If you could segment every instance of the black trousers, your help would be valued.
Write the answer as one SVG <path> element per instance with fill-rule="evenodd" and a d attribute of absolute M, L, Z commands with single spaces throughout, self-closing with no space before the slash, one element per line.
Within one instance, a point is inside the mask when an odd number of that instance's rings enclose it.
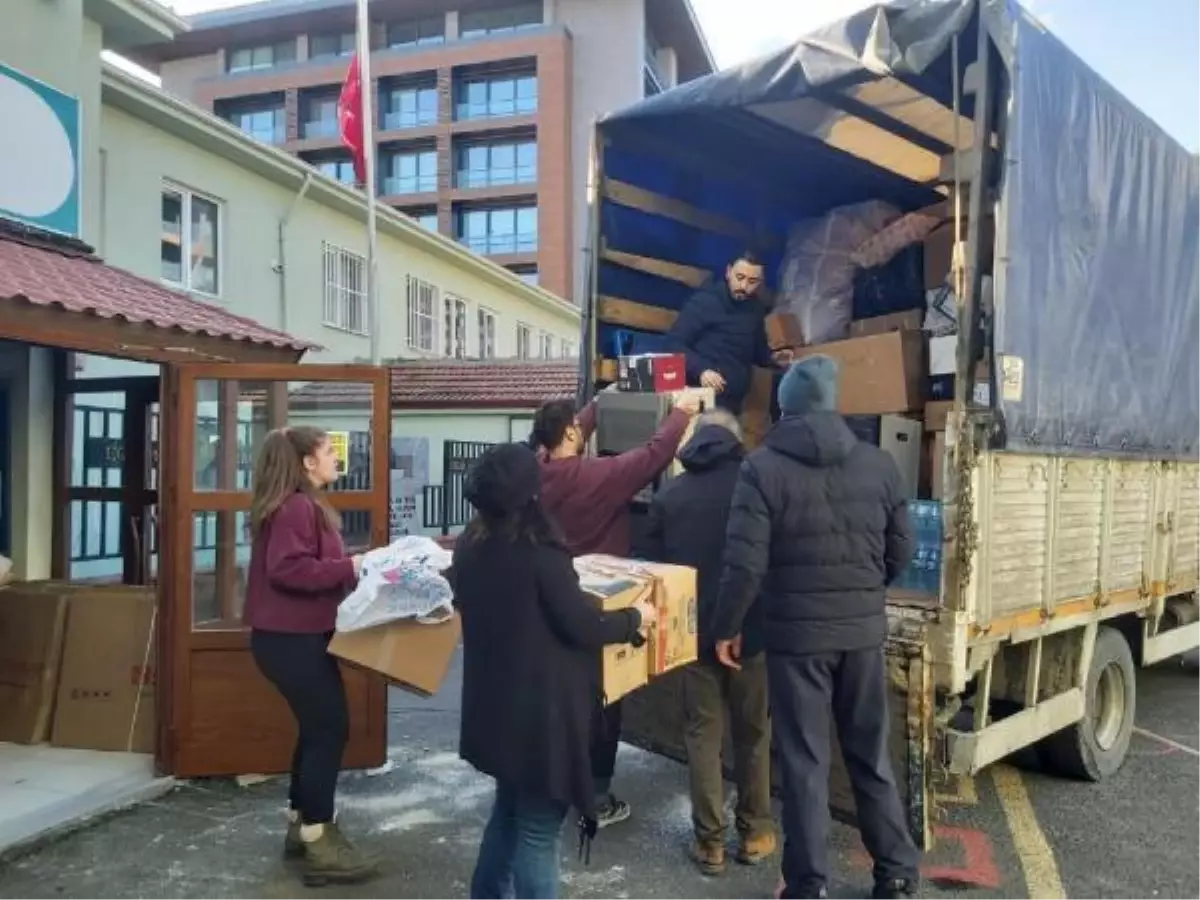
<path fill-rule="evenodd" d="M 621 701 L 617 701 L 597 711 L 593 727 L 591 753 L 592 772 L 594 787 L 597 798 L 601 798 L 609 793 L 614 774 L 620 736 L 622 719 Z"/>
<path fill-rule="evenodd" d="M 349 732 L 348 707 L 340 670 L 336 660 L 326 652 L 331 634 L 295 634 L 254 630 L 251 636 L 252 654 L 261 672 L 278 690 L 290 707 L 298 727 L 298 739 L 293 753 L 289 799 L 291 807 L 306 825 L 333 821 L 336 784 Z"/>
<path fill-rule="evenodd" d="M 906 819 L 889 760 L 886 668 L 881 648 L 865 650 L 796 656 L 769 655 L 768 668 L 772 720 L 784 790 L 783 805 L 785 897 L 812 896 L 828 882 L 827 842 L 829 829 L 828 791 L 830 760 L 830 710 L 852 786 L 861 836 L 874 862 L 875 882 L 918 879 L 919 855 L 906 826 Z"/>

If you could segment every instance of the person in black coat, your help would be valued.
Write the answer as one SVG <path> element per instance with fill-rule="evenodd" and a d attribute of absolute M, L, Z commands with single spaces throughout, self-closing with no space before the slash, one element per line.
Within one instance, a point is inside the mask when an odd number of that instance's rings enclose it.
<path fill-rule="evenodd" d="M 725 869 L 724 786 L 722 756 L 727 720 L 732 739 L 737 800 L 735 819 L 739 836 L 738 861 L 757 865 L 775 852 L 776 843 L 770 791 L 770 733 L 766 663 L 762 653 L 762 635 L 752 608 L 742 632 L 741 669 L 734 671 L 719 664 L 715 655 L 714 624 L 730 506 L 744 454 L 738 422 L 728 411 L 717 410 L 699 418 L 694 435 L 677 455 L 685 470 L 656 495 L 649 514 L 643 554 L 652 560 L 696 568 L 697 572 L 700 661 L 683 669 L 685 740 L 689 768 L 694 836 L 693 859 L 704 874 L 716 875 Z"/>
<path fill-rule="evenodd" d="M 777 391 L 783 417 L 742 467 L 732 503 L 715 626 L 717 658 L 736 669 L 738 641 L 748 611 L 756 602 L 762 606 L 773 728 L 784 787 L 784 897 L 824 897 L 827 874 L 829 720 L 821 711 L 831 709 L 853 788 L 863 841 L 874 861 L 875 897 L 909 897 L 917 891 L 919 854 L 910 835 L 888 756 L 887 678 L 882 647 L 887 635 L 885 589 L 908 565 L 915 547 L 898 468 L 887 452 L 857 439 L 837 410 L 837 367 L 835 360 L 818 354 L 792 365 Z"/>
<path fill-rule="evenodd" d="M 582 591 L 571 557 L 539 503 L 540 474 L 536 454 L 525 444 L 504 444 L 487 451 L 469 472 L 464 493 L 478 512 L 456 543 L 450 576 L 463 625 L 464 669 L 459 752 L 463 759 L 497 781 L 495 803 L 483 837 L 471 885 L 472 898 L 557 897 L 561 830 L 569 807 L 579 810 L 588 840 L 595 831 L 590 755 L 594 710 L 602 701 L 595 660 L 603 645 L 641 642 L 640 628 L 655 621 L 655 609 L 648 603 L 604 614 Z"/>
<path fill-rule="evenodd" d="M 746 250 L 727 266 L 723 279 L 714 279 L 698 291 L 686 302 L 666 336 L 666 348 L 685 354 L 688 385 L 710 387 L 715 391 L 717 406 L 738 415 L 751 386 L 752 371 L 755 366 L 768 367 L 791 360 L 790 351 L 770 352 L 763 324 L 768 311 L 757 295 L 764 281 L 764 265 L 756 254 Z"/>

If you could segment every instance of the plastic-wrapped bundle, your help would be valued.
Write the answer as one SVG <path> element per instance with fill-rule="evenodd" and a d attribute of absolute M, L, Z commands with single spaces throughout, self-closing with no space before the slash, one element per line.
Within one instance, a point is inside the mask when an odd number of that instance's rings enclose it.
<path fill-rule="evenodd" d="M 442 573 L 451 565 L 453 555 L 426 536 L 404 536 L 385 547 L 365 553 L 358 586 L 339 607 L 336 628 L 339 632 L 355 631 L 405 619 L 415 619 L 422 622 L 442 621 L 452 615 L 453 590 Z"/>
<path fill-rule="evenodd" d="M 852 315 L 854 274 L 856 269 L 855 254 L 871 237 L 901 215 L 898 209 L 883 201 L 868 201 L 863 203 L 836 208 L 821 218 L 801 221 L 790 229 L 780 272 L 780 307 L 787 307 L 797 316 L 807 343 L 811 345 L 847 338 Z"/>

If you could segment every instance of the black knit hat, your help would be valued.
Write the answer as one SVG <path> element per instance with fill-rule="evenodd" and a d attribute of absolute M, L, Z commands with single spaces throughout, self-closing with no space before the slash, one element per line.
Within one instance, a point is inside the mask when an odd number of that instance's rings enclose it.
<path fill-rule="evenodd" d="M 499 444 L 486 451 L 469 471 L 464 486 L 464 497 L 478 510 L 487 516 L 501 517 L 522 509 L 536 497 L 540 489 L 540 472 L 536 454 L 524 443 Z"/>

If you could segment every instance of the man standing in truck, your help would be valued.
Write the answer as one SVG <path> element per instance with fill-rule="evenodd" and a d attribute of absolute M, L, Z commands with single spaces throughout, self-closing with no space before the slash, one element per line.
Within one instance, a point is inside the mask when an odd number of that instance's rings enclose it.
<path fill-rule="evenodd" d="M 822 711 L 831 710 L 853 789 L 862 839 L 874 862 L 874 898 L 915 896 L 919 856 L 909 832 L 888 756 L 887 676 L 882 648 L 887 636 L 886 587 L 908 566 L 914 543 L 897 465 L 887 452 L 858 439 L 836 411 L 838 367 L 832 358 L 817 355 L 793 364 L 777 389 L 782 418 L 742 466 L 730 509 L 723 571 L 713 631 L 717 658 L 728 667 L 740 669 L 746 616 L 756 601 L 762 610 L 773 731 L 783 783 L 784 897 L 824 897 L 828 878 L 829 719 Z"/>
<path fill-rule="evenodd" d="M 603 554 L 627 558 L 631 548 L 631 501 L 669 467 L 691 419 L 700 412 L 700 401 L 694 394 L 685 394 L 646 444 L 614 456 L 585 456 L 585 450 L 596 421 L 596 403 L 591 403 L 577 414 L 573 400 L 547 402 L 535 413 L 532 441 L 541 451 L 541 503 L 560 528 L 571 555 Z M 618 702 L 607 705 L 596 723 L 592 749 L 593 778 L 597 799 L 597 826 L 602 828 L 629 819 L 631 807 L 611 792 L 621 726 L 621 706 Z"/>
<path fill-rule="evenodd" d="M 718 406 L 738 416 L 750 389 L 753 367 L 771 367 L 792 361 L 790 351 L 770 352 L 763 323 L 768 311 L 758 296 L 764 281 L 764 264 L 753 251 L 744 251 L 727 266 L 722 279 L 713 278 L 710 283 L 695 293 L 682 308 L 667 336 L 667 348 L 685 355 L 688 385 L 713 388 Z"/>

